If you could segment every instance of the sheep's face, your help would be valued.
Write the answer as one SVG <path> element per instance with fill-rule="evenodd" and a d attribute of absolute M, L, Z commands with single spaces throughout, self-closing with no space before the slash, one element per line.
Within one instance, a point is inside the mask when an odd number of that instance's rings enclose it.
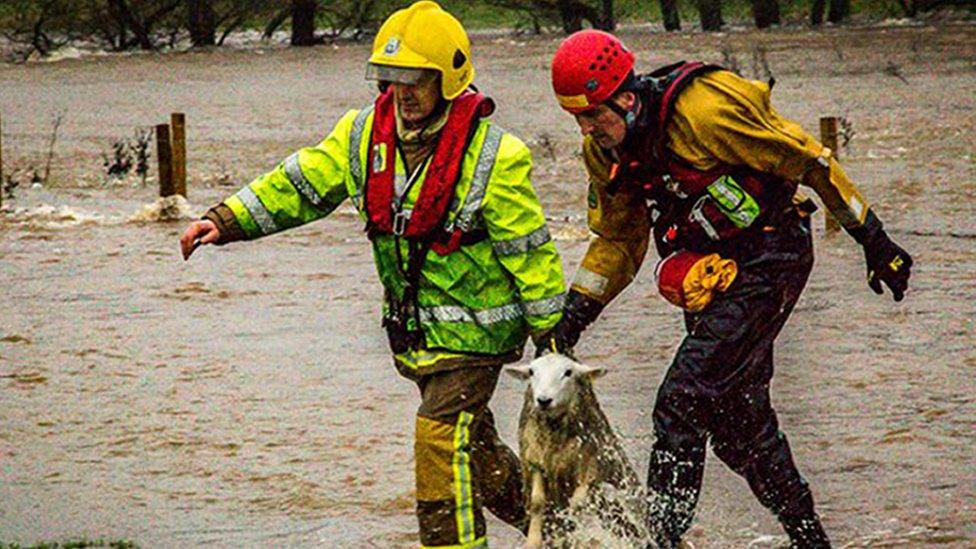
<path fill-rule="evenodd" d="M 605 373 L 605 369 L 583 365 L 566 356 L 558 354 L 547 354 L 525 365 L 507 367 L 506 371 L 514 377 L 529 381 L 533 409 L 541 414 L 557 416 L 562 414 L 575 400 L 579 383 L 591 380 Z"/>

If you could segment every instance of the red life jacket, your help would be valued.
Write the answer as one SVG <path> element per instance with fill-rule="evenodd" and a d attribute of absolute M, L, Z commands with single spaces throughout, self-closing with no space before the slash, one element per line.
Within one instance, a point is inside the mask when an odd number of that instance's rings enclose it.
<path fill-rule="evenodd" d="M 365 204 L 371 231 L 399 235 L 416 240 L 431 239 L 433 249 L 442 255 L 455 251 L 461 245 L 462 233 L 459 228 L 449 234 L 444 232 L 444 225 L 461 173 L 461 169 L 466 150 L 481 118 L 489 116 L 494 110 L 494 102 L 480 93 L 466 92 L 452 101 L 446 124 L 441 130 L 417 199 L 409 219 L 394 217 L 398 212 L 394 212 L 396 136 L 396 126 L 393 91 L 389 89 L 376 100 L 365 182 Z"/>
<path fill-rule="evenodd" d="M 722 68 L 698 62 L 682 62 L 656 70 L 645 78 L 652 83 L 650 94 L 641 95 L 648 108 L 657 110 L 646 115 L 649 119 L 640 141 L 621 155 L 620 162 L 611 172 L 611 189 L 618 188 L 621 184 L 638 185 L 644 194 L 656 203 L 661 216 L 655 223 L 655 241 L 660 252 L 665 255 L 678 248 L 708 251 L 717 242 L 728 241 L 763 226 L 774 214 L 788 206 L 796 190 L 796 183 L 743 166 L 721 164 L 709 170 L 700 170 L 691 166 L 667 148 L 667 127 L 680 93 L 697 77 Z"/>

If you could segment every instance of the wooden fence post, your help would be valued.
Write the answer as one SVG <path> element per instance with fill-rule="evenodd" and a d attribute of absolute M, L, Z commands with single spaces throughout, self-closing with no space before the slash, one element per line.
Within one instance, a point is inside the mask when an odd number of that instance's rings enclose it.
<path fill-rule="evenodd" d="M 159 192 L 161 197 L 172 196 L 175 192 L 172 175 L 172 155 L 170 137 L 169 125 L 165 124 L 156 125 L 156 135 L 158 162 L 159 180 Z"/>
<path fill-rule="evenodd" d="M 182 113 L 172 113 L 171 117 L 172 161 L 172 177 L 174 193 L 187 197 L 186 180 L 186 152 L 185 115 Z"/>
<path fill-rule="evenodd" d="M 835 117 L 820 117 L 820 124 L 821 141 L 823 145 L 831 150 L 832 157 L 839 162 L 840 156 L 838 142 L 838 119 Z M 834 233 L 839 231 L 841 227 L 839 223 L 833 215 L 825 208 L 825 229 L 827 233 Z"/>
<path fill-rule="evenodd" d="M 0 115 L 0 210 L 2 210 L 3 202 L 4 185 L 3 172 L 2 149 L 2 115 Z"/>

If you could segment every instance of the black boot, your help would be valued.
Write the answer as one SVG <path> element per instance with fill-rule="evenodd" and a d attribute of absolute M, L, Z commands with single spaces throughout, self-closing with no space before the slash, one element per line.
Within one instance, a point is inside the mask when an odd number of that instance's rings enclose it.
<path fill-rule="evenodd" d="M 830 543 L 828 538 L 816 513 L 810 515 L 795 517 L 788 517 L 780 516 L 779 519 L 790 540 L 790 549 L 830 549 Z"/>

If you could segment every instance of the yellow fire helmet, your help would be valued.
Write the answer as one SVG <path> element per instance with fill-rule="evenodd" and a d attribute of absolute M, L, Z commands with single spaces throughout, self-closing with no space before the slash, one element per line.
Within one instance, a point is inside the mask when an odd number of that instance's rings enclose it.
<path fill-rule="evenodd" d="M 410 84 L 416 83 L 425 69 L 438 71 L 441 75 L 441 92 L 445 99 L 452 100 L 462 93 L 474 79 L 475 72 L 470 60 L 470 41 L 461 23 L 433 1 L 425 0 L 414 3 L 410 7 L 396 11 L 383 23 L 374 40 L 372 53 L 367 66 L 367 79 Z"/>

